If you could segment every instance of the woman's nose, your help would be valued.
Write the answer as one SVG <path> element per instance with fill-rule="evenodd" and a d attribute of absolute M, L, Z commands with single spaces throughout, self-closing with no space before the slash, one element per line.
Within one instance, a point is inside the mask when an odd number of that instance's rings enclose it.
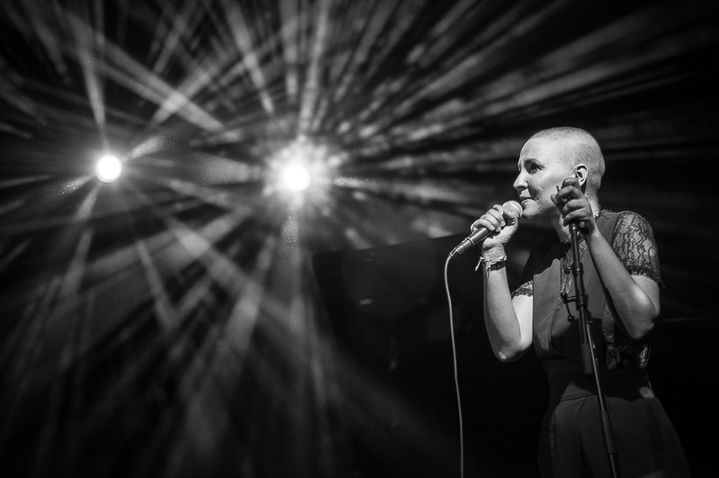
<path fill-rule="evenodd" d="M 523 190 L 527 188 L 527 185 L 525 180 L 522 174 L 520 173 L 516 178 L 513 184 L 514 189 L 518 191 L 518 192 Z"/>

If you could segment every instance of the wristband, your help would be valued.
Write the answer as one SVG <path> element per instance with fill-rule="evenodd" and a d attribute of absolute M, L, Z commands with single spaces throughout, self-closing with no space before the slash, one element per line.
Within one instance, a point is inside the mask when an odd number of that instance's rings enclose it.
<path fill-rule="evenodd" d="M 505 267 L 507 258 L 506 254 L 504 254 L 500 257 L 491 259 L 481 257 L 475 268 L 476 272 L 482 265 L 485 274 L 493 270 L 498 270 Z"/>

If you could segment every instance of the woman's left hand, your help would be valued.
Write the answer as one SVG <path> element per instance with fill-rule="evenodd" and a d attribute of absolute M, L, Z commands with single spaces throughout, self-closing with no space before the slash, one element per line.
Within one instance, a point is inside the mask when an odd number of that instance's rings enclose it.
<path fill-rule="evenodd" d="M 588 199 L 582 191 L 578 179 L 574 177 L 570 177 L 565 179 L 556 194 L 552 195 L 552 200 L 559 210 L 563 219 L 563 225 L 568 225 L 571 223 L 575 223 L 579 224 L 580 231 L 588 236 L 596 230 L 596 224 L 593 211 Z"/>

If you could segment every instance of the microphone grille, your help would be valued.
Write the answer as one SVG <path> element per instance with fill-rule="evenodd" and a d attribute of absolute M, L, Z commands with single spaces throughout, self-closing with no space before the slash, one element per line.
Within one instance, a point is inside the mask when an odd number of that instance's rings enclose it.
<path fill-rule="evenodd" d="M 511 200 L 503 203 L 502 207 L 506 215 L 512 218 L 516 219 L 521 217 L 523 211 L 521 205 L 517 201 Z"/>

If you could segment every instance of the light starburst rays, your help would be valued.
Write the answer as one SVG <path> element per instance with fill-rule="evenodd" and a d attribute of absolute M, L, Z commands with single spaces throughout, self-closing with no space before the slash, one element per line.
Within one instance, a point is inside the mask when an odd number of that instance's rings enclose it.
<path fill-rule="evenodd" d="M 222 254 L 212 254 L 213 249 L 208 241 L 213 241 L 233 227 L 233 221 L 224 219 L 216 221 L 220 228 L 207 226 L 202 231 L 196 232 L 173 220 L 169 220 L 168 229 L 177 240 L 169 242 L 158 237 L 148 241 L 138 238 L 134 241 L 135 251 L 139 257 L 146 280 L 149 285 L 149 294 L 141 294 L 123 306 L 132 310 L 141 306 L 148 297 L 152 298 L 154 309 L 164 328 L 171 330 L 180 326 L 182 322 L 187 320 L 188 314 L 181 311 L 192 311 L 211 294 L 209 289 L 212 282 L 218 282 L 229 290 L 237 289 L 240 285 L 248 282 L 248 278 Z M 166 269 L 168 264 L 172 264 L 172 268 L 182 269 L 186 264 L 190 264 L 194 259 L 206 263 L 210 281 L 201 281 L 193 286 L 193 290 L 204 284 L 204 290 L 197 293 L 188 293 L 187 298 L 197 298 L 195 305 L 183 300 L 184 304 L 177 308 L 171 305 L 168 293 L 165 289 L 161 269 L 157 264 L 163 264 L 162 269 Z M 77 279 L 84 274 L 77 274 L 77 269 L 65 277 L 75 277 L 72 281 L 63 280 L 62 290 L 68 290 L 69 284 L 77 284 Z M 94 288 L 88 297 L 102 297 L 101 290 Z M 105 339 L 101 332 L 92 341 L 91 345 Z M 67 302 L 62 308 L 67 311 L 77 306 Z M 114 280 L 105 284 L 106 292 L 112 287 Z M 190 254 L 181 254 L 177 247 L 183 248 Z M 120 380 L 115 387 L 121 387 L 126 381 Z M 59 310 L 53 313 L 56 317 L 62 316 Z M 179 348 L 178 352 L 182 351 L 183 343 L 178 343 Z M 80 260 L 78 267 L 84 265 L 84 261 Z M 118 266 L 117 257 L 112 261 Z M 87 245 L 87 241 L 81 241 L 81 245 Z M 78 249 L 86 251 L 86 246 Z M 167 262 L 162 258 L 171 258 Z M 154 239 L 161 239 L 160 243 Z"/>
<path fill-rule="evenodd" d="M 93 233 L 91 228 L 74 227 L 66 230 L 55 239 L 53 246 L 56 254 L 61 254 L 63 250 L 67 250 L 72 259 L 65 270 L 59 272 L 32 292 L 41 305 L 37 307 L 25 308 L 20 316 L 27 321 L 28 325 L 17 330 L 7 342 L 9 351 L 14 350 L 21 358 L 12 361 L 16 366 L 10 370 L 10 375 L 33 377 L 35 372 L 30 369 L 39 369 L 51 374 L 67 368 L 77 358 L 78 336 L 85 334 L 80 328 L 67 322 L 72 321 L 82 304 L 81 293 L 88 253 Z M 94 188 L 80 203 L 75 214 L 79 221 L 85 222 L 89 217 L 98 192 Z M 17 379 L 17 393 L 11 396 L 10 410 L 17 405 L 16 400 L 20 400 L 26 387 L 32 386 L 33 380 Z M 54 387 L 51 395 L 53 403 L 58 404 L 65 392 L 62 386 Z M 68 341 L 48 341 L 44 339 L 45 334 L 66 336 Z M 54 420 L 47 420 L 44 433 L 55 434 Z M 55 355 L 60 359 L 54 363 L 48 363 L 47 358 Z M 43 348 L 51 353 L 37 355 L 37 347 Z M 25 249 L 29 244 L 29 240 L 20 244 L 19 248 Z M 7 421 L 2 427 L 9 426 Z"/>
<path fill-rule="evenodd" d="M 271 266 L 276 241 L 268 240 L 263 246 L 258 256 L 256 271 L 251 275 L 241 270 L 229 256 L 217 250 L 213 245 L 225 238 L 247 217 L 229 214 L 217 218 L 196 231 L 170 217 L 160 216 L 175 237 L 182 250 L 190 254 L 183 260 L 184 252 L 174 253 L 167 257 L 171 265 L 181 270 L 185 265 L 195 262 L 202 264 L 207 272 L 207 279 L 192 285 L 179 306 L 179 310 L 190 312 L 211 294 L 210 285 L 216 284 L 231 295 L 239 297 L 230 315 L 228 338 L 237 352 L 246 351 L 246 343 L 252 335 L 252 326 L 255 322 L 263 296 L 262 289 Z M 236 333 L 239 326 L 244 334 Z M 222 319 L 218 318 L 218 323 L 223 323 Z M 184 312 L 179 317 L 185 317 Z"/>
<path fill-rule="evenodd" d="M 681 229 L 706 239 L 712 232 L 705 222 L 666 218 L 699 216 L 703 207 L 676 192 L 654 190 L 636 199 L 636 171 L 647 172 L 649 163 L 711 162 L 717 123 L 703 114 L 717 104 L 703 61 L 715 59 L 719 35 L 712 16 L 649 1 L 606 8 L 561 0 L 547 3 L 316 0 L 271 2 L 122 0 L 69 2 L 9 1 L 0 22 L 5 41 L 0 46 L 0 135 L 4 148 L 0 163 L 0 277 L 8 283 L 0 307 L 8 319 L 1 357 L 14 384 L 1 425 L 0 445 L 28 436 L 44 450 L 75 432 L 76 441 L 56 454 L 72 467 L 105 426 L 120 424 L 119 437 L 139 437 L 136 444 L 108 445 L 92 463 L 114 463 L 119 447 L 131 457 L 128 475 L 194 473 L 198 456 L 208 463 L 281 475 L 338 476 L 332 461 L 348 428 L 366 430 L 381 446 L 399 438 L 421 457 L 431 448 L 426 417 L 406 410 L 397 398 L 339 353 L 310 271 L 310 257 L 319 251 L 369 248 L 459 233 L 490 204 L 511 197 L 517 154 L 526 136 L 546 123 L 583 121 L 606 147 L 608 164 L 635 178 L 608 194 L 610 205 L 631 200 L 655 217 L 665 239 Z M 285 194 L 275 186 L 283 153 L 303 140 L 314 148 L 308 189 Z M 125 151 L 125 175 L 120 183 L 99 185 L 81 163 L 101 150 Z M 79 418 L 84 409 L 98 425 L 56 420 L 66 402 Z M 47 405 L 35 429 L 20 422 L 35 402 Z M 390 437 L 377 431 L 397 416 L 404 431 Z M 657 106 L 677 91 L 683 108 Z M 138 405 L 128 422 L 117 400 Z M 699 310 L 670 296 L 667 303 L 676 310 Z M 667 269 L 671 278 L 686 280 L 675 260 Z M 246 450 L 241 457 L 225 455 L 227 449 Z M 681 246 L 663 247 L 681 259 Z M 32 396 L 35 390 L 47 390 L 47 400 Z M 270 443 L 287 455 L 268 454 Z"/>
<path fill-rule="evenodd" d="M 227 3 L 224 7 L 225 14 L 214 19 L 218 32 L 225 32 L 220 44 L 216 45 L 209 58 L 204 58 L 198 61 L 187 52 L 183 44 L 191 41 L 191 37 L 186 28 L 182 30 L 183 43 L 178 40 L 179 32 L 171 37 L 171 45 L 177 46 L 182 53 L 183 65 L 188 74 L 179 85 L 173 95 L 164 102 L 155 114 L 154 120 L 161 123 L 176 112 L 188 98 L 192 98 L 199 94 L 205 96 L 209 94 L 224 95 L 223 87 L 233 82 L 245 72 L 249 72 L 262 103 L 267 113 L 273 113 L 274 109 L 271 96 L 267 90 L 264 69 L 260 67 L 260 61 L 272 46 L 272 39 L 261 45 L 253 45 L 248 28 L 239 9 L 239 5 Z M 181 25 L 190 25 L 190 30 L 197 26 L 202 14 L 210 12 L 205 10 L 199 11 L 195 10 L 172 18 L 174 22 Z M 166 44 L 156 63 L 167 64 L 172 52 Z M 229 101 L 222 101 L 223 105 L 231 110 L 237 110 L 239 106 Z M 173 26 L 173 31 L 178 30 L 178 26 Z M 156 69 L 161 70 L 160 65 Z"/>
<path fill-rule="evenodd" d="M 189 72 L 201 65 L 194 57 L 188 47 L 203 17 L 206 5 L 202 2 L 185 2 L 181 9 L 177 10 L 174 3 L 170 2 L 162 4 L 162 13 L 156 24 L 148 54 L 155 59 L 152 64 L 153 73 L 159 76 L 167 75 L 171 62 L 181 60 Z"/>
<path fill-rule="evenodd" d="M 277 372 L 262 360 L 249 361 L 251 340 L 256 326 L 291 357 L 289 361 L 300 375 L 306 368 L 303 342 L 309 335 L 305 329 L 308 325 L 307 308 L 297 303 L 304 294 L 290 293 L 289 305 L 283 305 L 284 301 L 264 295 L 262 289 L 275 261 L 284 261 L 284 249 L 278 241 L 268 241 L 259 253 L 255 274 L 242 280 L 234 279 L 234 288 L 238 290 L 238 299 L 224 326 L 216 326 L 204 342 L 195 352 L 195 357 L 184 375 L 182 389 L 189 410 L 210 397 L 230 379 L 237 382 L 244 373 L 258 376 L 263 389 L 271 390 L 275 393 L 300 393 L 295 401 L 301 407 L 307 402 L 301 389 L 295 389 L 293 385 L 285 383 Z M 291 433 L 315 433 L 316 420 L 324 414 L 321 407 L 315 415 L 295 414 L 289 423 Z M 291 260 L 289 282 L 296 287 L 305 281 L 299 277 L 291 278 L 303 269 L 297 264 L 301 257 L 301 250 L 296 243 L 288 255 L 296 259 Z M 192 437 L 204 431 L 202 423 L 189 419 L 184 425 L 195 432 L 190 434 L 189 443 L 178 442 L 179 449 L 192 445 Z M 288 280 L 287 272 L 272 272 L 276 279 Z M 322 375 L 315 375 L 313 379 L 317 387 L 322 388 Z M 257 321 L 261 309 L 266 310 L 262 324 Z M 205 420 L 215 421 L 217 414 L 210 414 Z M 291 314 L 295 320 L 289 324 L 286 319 Z M 266 422 L 259 433 L 267 433 Z M 314 348 L 314 354 L 321 354 L 321 349 Z M 291 222 L 284 227 L 295 229 Z M 222 324 L 223 320 L 219 318 L 214 324 Z M 228 368 L 228 361 L 236 365 Z M 324 440 L 332 440 L 327 433 Z M 252 422 L 253 427 L 260 425 Z"/>
<path fill-rule="evenodd" d="M 329 0 L 321 0 L 317 3 L 316 10 L 316 15 L 314 33 L 310 46 L 309 61 L 309 67 L 302 94 L 300 106 L 298 131 L 299 135 L 303 136 L 309 133 L 314 112 L 319 94 L 320 82 L 318 69 L 326 48 L 328 27 L 328 17 L 330 5 Z"/>
<path fill-rule="evenodd" d="M 283 44 L 284 63 L 286 67 L 285 81 L 287 96 L 291 104 L 297 101 L 299 89 L 299 69 L 300 51 L 298 46 L 299 26 L 297 6 L 294 2 L 279 2 L 279 9 L 282 28 L 280 30 L 282 44 Z"/>
<path fill-rule="evenodd" d="M 94 28 L 78 15 L 68 10 L 63 10 L 60 16 L 60 25 L 65 24 L 75 40 L 64 43 L 61 31 L 53 30 L 44 19 L 45 13 L 41 10 L 30 10 L 33 27 L 43 29 L 42 36 L 46 38 L 53 33 L 57 36 L 48 51 L 50 57 L 56 58 L 55 48 L 59 46 L 65 55 L 75 59 L 82 68 L 89 101 L 96 121 L 102 131 L 105 122 L 104 101 L 101 87 L 103 78 L 109 78 L 134 91 L 141 97 L 160 104 L 163 97 L 171 97 L 174 91 L 166 82 L 141 65 L 120 48 L 106 39 L 104 33 Z M 207 129 L 217 128 L 219 123 L 187 99 L 179 110 L 179 114 Z"/>
<path fill-rule="evenodd" d="M 105 128 L 106 118 L 103 93 L 102 76 L 98 75 L 95 65 L 95 57 L 104 50 L 103 45 L 102 23 L 96 23 L 93 28 L 88 28 L 86 24 L 79 24 L 79 20 L 76 16 L 68 15 L 70 30 L 74 36 L 74 41 L 78 62 L 81 66 L 88 99 L 103 142 L 103 146 L 108 147 Z M 98 7 L 101 13 L 94 18 L 102 18 L 101 3 Z"/>

